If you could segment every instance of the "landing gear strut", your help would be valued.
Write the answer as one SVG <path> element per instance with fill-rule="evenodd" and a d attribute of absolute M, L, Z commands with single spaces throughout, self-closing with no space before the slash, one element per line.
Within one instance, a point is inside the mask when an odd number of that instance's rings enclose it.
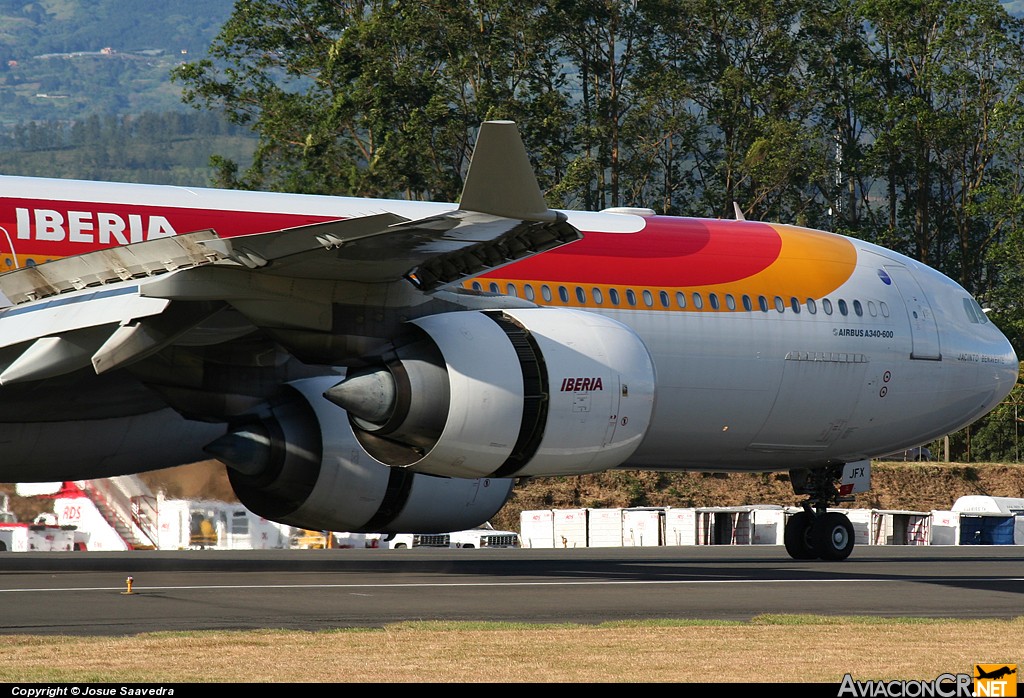
<path fill-rule="evenodd" d="M 787 552 L 793 558 L 799 560 L 819 559 L 833 561 L 845 560 L 854 548 L 854 529 L 847 516 L 841 513 L 827 511 L 829 506 L 842 502 L 852 501 L 852 497 L 842 496 L 837 486 L 842 477 L 844 467 L 840 464 L 811 469 L 789 471 L 795 494 L 807 494 L 809 498 L 802 503 L 803 510 L 791 516 L 785 527 L 784 541 Z"/>

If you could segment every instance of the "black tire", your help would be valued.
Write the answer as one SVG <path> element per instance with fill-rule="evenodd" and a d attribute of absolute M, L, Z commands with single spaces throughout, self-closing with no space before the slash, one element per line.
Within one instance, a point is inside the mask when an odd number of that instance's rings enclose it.
<path fill-rule="evenodd" d="M 785 526 L 784 533 L 784 542 L 787 552 L 794 560 L 811 560 L 819 557 L 812 540 L 811 534 L 815 520 L 814 516 L 805 511 L 791 515 Z"/>
<path fill-rule="evenodd" d="M 833 561 L 840 561 L 848 558 L 854 548 L 855 536 L 852 524 L 846 515 L 836 512 L 827 512 L 818 516 L 813 524 L 810 537 L 819 557 L 824 560 Z"/>

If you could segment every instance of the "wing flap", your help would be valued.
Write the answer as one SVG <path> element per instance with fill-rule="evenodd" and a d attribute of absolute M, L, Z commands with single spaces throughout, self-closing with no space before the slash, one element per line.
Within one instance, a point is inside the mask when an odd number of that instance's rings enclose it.
<path fill-rule="evenodd" d="M 56 295 L 210 263 L 223 258 L 223 252 L 208 244 L 220 240 L 213 230 L 204 230 L 177 236 L 160 238 L 134 244 L 86 253 L 0 274 L 0 291 L 12 304 L 20 304 Z"/>

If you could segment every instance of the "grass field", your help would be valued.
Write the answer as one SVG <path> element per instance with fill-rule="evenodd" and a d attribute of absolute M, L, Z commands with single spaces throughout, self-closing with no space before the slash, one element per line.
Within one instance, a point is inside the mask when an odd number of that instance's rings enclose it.
<path fill-rule="evenodd" d="M 0 636 L 0 683 L 193 683 L 226 682 L 402 683 L 411 682 L 464 683 L 632 683 L 636 682 L 707 683 L 840 683 L 846 673 L 856 680 L 933 680 L 942 674 L 971 674 L 976 663 L 1016 664 L 1024 658 L 1024 618 L 962 621 L 937 619 L 794 616 L 761 616 L 749 622 L 676 621 L 602 624 L 597 626 L 472 623 L 406 623 L 378 628 L 309 633 L 290 631 L 156 633 L 126 637 Z"/>

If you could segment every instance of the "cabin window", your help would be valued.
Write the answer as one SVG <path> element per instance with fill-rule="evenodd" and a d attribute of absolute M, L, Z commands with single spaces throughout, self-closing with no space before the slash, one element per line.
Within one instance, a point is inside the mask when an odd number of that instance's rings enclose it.
<path fill-rule="evenodd" d="M 726 294 L 725 298 L 726 306 L 728 310 L 732 311 L 736 310 L 736 303 L 734 297 L 730 294 Z"/>
<path fill-rule="evenodd" d="M 636 296 L 635 292 L 631 289 L 627 289 L 626 293 L 626 297 L 627 303 L 631 306 L 636 306 Z"/>
<path fill-rule="evenodd" d="M 714 310 L 718 310 L 720 307 L 720 302 L 717 294 L 711 293 L 709 296 L 709 303 L 710 307 Z"/>
<path fill-rule="evenodd" d="M 507 295 L 515 297 L 518 295 L 517 290 L 515 285 L 511 283 L 507 283 Z"/>
<path fill-rule="evenodd" d="M 473 283 L 472 281 L 472 286 L 473 290 L 477 291 L 481 291 L 482 287 L 479 281 L 474 281 Z"/>
<path fill-rule="evenodd" d="M 806 305 L 807 309 L 810 314 L 816 314 L 817 308 L 815 300 L 811 298 L 806 298 Z"/>
<path fill-rule="evenodd" d="M 875 302 L 868 300 L 867 305 L 868 311 L 871 317 L 877 317 L 877 308 Z"/>
<path fill-rule="evenodd" d="M 790 303 L 792 310 L 796 313 L 800 313 L 801 309 L 801 305 L 799 299 L 795 297 L 791 297 Z"/>
<path fill-rule="evenodd" d="M 608 292 L 610 304 L 618 306 L 620 302 L 620 299 L 618 290 L 614 288 L 610 288 Z"/>
<path fill-rule="evenodd" d="M 490 291 L 493 293 L 500 293 L 498 284 L 495 282 L 491 282 L 489 286 Z"/>
<path fill-rule="evenodd" d="M 651 307 L 654 305 L 652 293 L 648 290 L 644 290 L 642 294 L 644 302 L 646 306 Z"/>
<path fill-rule="evenodd" d="M 826 298 L 822 300 L 822 308 L 826 315 L 831 315 L 833 312 L 833 307 L 832 302 Z"/>
<path fill-rule="evenodd" d="M 854 311 L 857 316 L 862 317 L 863 315 L 863 306 L 859 300 L 855 300 L 852 302 Z"/>
<path fill-rule="evenodd" d="M 889 316 L 889 310 L 888 306 L 884 301 L 880 301 L 879 305 L 882 316 L 888 318 Z"/>
<path fill-rule="evenodd" d="M 545 302 L 550 302 L 552 299 L 552 293 L 548 285 L 541 285 L 541 293 L 542 297 Z"/>
<path fill-rule="evenodd" d="M 748 312 L 753 310 L 753 306 L 751 298 L 747 295 L 742 295 L 742 303 L 744 310 L 748 311 Z"/>
<path fill-rule="evenodd" d="M 676 301 L 679 308 L 685 309 L 687 305 L 686 298 L 685 294 L 681 291 L 676 293 Z"/>
<path fill-rule="evenodd" d="M 838 308 L 841 315 L 846 316 L 848 315 L 848 307 L 846 301 L 843 299 L 839 299 L 837 302 Z"/>
<path fill-rule="evenodd" d="M 703 305 L 703 299 L 700 294 L 696 292 L 692 294 L 692 298 L 693 304 L 696 309 L 702 309 Z"/>
<path fill-rule="evenodd" d="M 758 299 L 760 310 L 763 312 L 769 312 L 769 305 L 768 301 L 766 297 L 762 295 Z"/>
<path fill-rule="evenodd" d="M 531 284 L 524 284 L 524 294 L 526 299 L 530 301 L 534 301 L 536 296 L 534 289 Z"/>
<path fill-rule="evenodd" d="M 586 298 L 586 294 L 585 290 L 581 287 L 577 286 L 575 290 L 576 290 L 576 295 L 577 301 L 581 304 L 586 304 L 587 300 Z"/>
<path fill-rule="evenodd" d="M 784 300 L 780 297 L 776 296 L 774 300 L 775 309 L 780 313 L 783 313 L 785 308 L 785 304 Z"/>
<path fill-rule="evenodd" d="M 559 297 L 562 303 L 569 303 L 569 294 L 567 289 L 563 286 L 559 286 L 558 291 Z"/>
<path fill-rule="evenodd" d="M 668 308 L 670 304 L 669 294 L 663 290 L 658 293 L 659 295 L 660 301 L 663 308 Z"/>
<path fill-rule="evenodd" d="M 601 289 L 596 287 L 592 289 L 592 293 L 593 299 L 595 304 L 599 305 L 603 305 L 603 295 Z"/>

